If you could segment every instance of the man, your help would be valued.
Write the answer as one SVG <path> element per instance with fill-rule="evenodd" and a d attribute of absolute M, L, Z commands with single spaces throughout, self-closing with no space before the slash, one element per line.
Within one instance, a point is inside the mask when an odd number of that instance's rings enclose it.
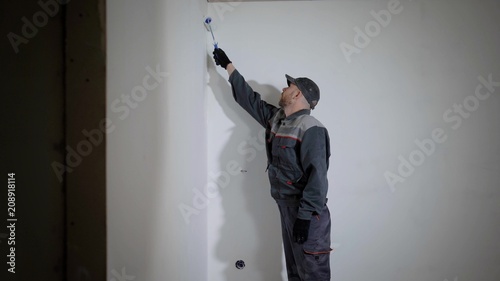
<path fill-rule="evenodd" d="M 268 160 L 267 170 L 271 186 L 271 195 L 276 200 L 281 216 L 282 235 L 288 276 L 288 280 L 301 281 L 317 281 L 330 280 L 330 267 L 329 263 L 330 247 L 330 214 L 326 204 L 328 187 L 327 173 L 330 154 L 329 136 L 326 128 L 316 119 L 310 115 L 310 111 L 317 105 L 320 96 L 318 86 L 308 78 L 293 78 L 285 74 L 288 86 L 283 89 L 278 108 L 261 100 L 260 94 L 254 92 L 234 66 L 222 49 L 216 48 L 213 53 L 216 64 L 227 70 L 232 88 L 233 96 L 238 104 L 244 108 L 256 121 L 266 128 L 266 149 Z"/>

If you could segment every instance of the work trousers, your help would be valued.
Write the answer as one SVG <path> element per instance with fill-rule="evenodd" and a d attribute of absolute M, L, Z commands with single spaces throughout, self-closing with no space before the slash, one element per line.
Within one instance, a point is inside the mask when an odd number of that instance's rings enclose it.
<path fill-rule="evenodd" d="M 293 241 L 293 228 L 298 212 L 298 207 L 278 204 L 281 217 L 282 235 L 288 278 L 289 281 L 323 281 L 330 280 L 330 253 L 332 250 L 330 247 L 330 242 L 331 222 L 329 208 L 325 205 L 320 215 L 313 215 L 311 220 L 308 239 L 304 244 L 299 244 Z"/>

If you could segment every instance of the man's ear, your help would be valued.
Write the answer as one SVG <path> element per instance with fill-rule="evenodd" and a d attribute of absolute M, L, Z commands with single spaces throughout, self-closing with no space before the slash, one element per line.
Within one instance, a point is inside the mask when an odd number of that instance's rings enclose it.
<path fill-rule="evenodd" d="M 301 94 L 302 96 L 302 92 L 299 90 L 298 89 L 294 96 L 295 98 L 299 98 L 300 96 Z"/>

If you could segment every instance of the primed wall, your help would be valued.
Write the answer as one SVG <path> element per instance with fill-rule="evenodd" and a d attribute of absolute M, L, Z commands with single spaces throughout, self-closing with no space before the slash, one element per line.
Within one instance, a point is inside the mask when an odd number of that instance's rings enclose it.
<path fill-rule="evenodd" d="M 498 265 L 499 168 L 499 100 L 495 92 L 455 129 L 443 119 L 443 113 L 473 94 L 481 76 L 500 80 L 498 26 L 499 5 L 491 0 L 479 5 L 465 1 L 423 1 L 401 2 L 403 9 L 349 64 L 339 46 L 343 42 L 353 44 L 356 26 L 363 27 L 373 19 L 369 11 L 387 8 L 387 2 L 331 1 L 327 2 L 220 3 L 209 4 L 217 40 L 252 86 L 268 100 L 276 104 L 287 73 L 293 76 L 310 76 L 318 83 L 324 94 L 314 114 L 330 131 L 333 154 L 331 161 L 329 203 L 332 213 L 333 233 L 332 273 L 335 280 L 407 280 L 411 281 L 474 280 L 498 280 Z M 135 280 L 279 280 L 283 272 L 278 212 L 269 194 L 260 127 L 232 101 L 226 73 L 213 65 L 211 57 L 211 37 L 200 23 L 206 13 L 205 1 L 150 1 L 110 1 L 107 8 L 108 60 L 108 116 L 114 126 L 107 139 L 108 279 L 134 275 Z M 404 182 L 391 189 L 383 175 L 388 171 L 397 173 L 399 154 L 406 158 L 418 148 L 413 141 L 430 138 L 435 128 L 443 128 L 447 137 Z M 143 85 L 149 67 L 170 73 L 138 102 L 128 105 L 122 96 L 129 97 Z M 192 215 L 182 215 L 179 206 L 192 207 Z M 246 262 L 244 270 L 237 270 L 233 264 L 240 259 Z M 207 63 L 209 78 L 205 87 Z"/>
<path fill-rule="evenodd" d="M 499 256 L 500 179 L 498 175 L 500 168 L 500 107 L 499 88 L 458 124 L 458 113 L 452 113 L 453 121 L 443 119 L 443 114 L 475 93 L 479 75 L 486 78 L 491 74 L 494 81 L 500 81 L 500 37 L 500 6 L 497 1 L 482 1 L 480 5 L 469 1 L 402 1 L 402 11 L 392 15 L 391 22 L 348 62 L 339 45 L 343 42 L 354 45 L 355 27 L 364 28 L 373 18 L 369 11 L 387 9 L 387 1 L 351 1 L 244 3 L 209 3 L 209 13 L 212 17 L 216 39 L 251 85 L 269 101 L 276 104 L 282 87 L 286 86 L 285 73 L 295 76 L 309 76 L 321 86 L 322 98 L 313 114 L 326 125 L 331 135 L 332 155 L 329 176 L 330 183 L 329 204 L 332 214 L 332 241 L 336 250 L 331 257 L 333 280 L 391 280 L 395 281 L 496 280 L 500 279 Z M 211 197 L 208 209 L 208 280 L 278 280 L 283 271 L 278 210 L 269 195 L 264 153 L 258 139 L 260 127 L 233 101 L 225 71 L 215 66 L 209 56 L 208 123 L 208 172 L 220 176 L 218 182 L 209 174 L 209 181 L 219 186 L 219 193 L 208 190 Z M 446 137 L 413 173 L 391 189 L 384 175 L 387 171 L 398 174 L 399 155 L 407 159 L 418 147 L 414 141 L 431 138 L 435 128 L 441 128 Z M 247 262 L 244 270 L 237 270 L 234 264 L 239 258 Z M 207 32 L 207 46 L 211 49 L 211 37 Z"/>
<path fill-rule="evenodd" d="M 204 186 L 206 175 L 205 87 L 206 65 L 205 30 L 203 24 L 207 4 L 205 0 L 187 0 L 164 1 L 158 0 L 136 1 L 121 1 L 113 0 L 107 2 L 107 47 L 108 51 L 107 78 L 107 103 L 108 117 L 114 126 L 107 139 L 107 166 L 108 280 L 206 280 L 206 214 L 201 214 L 186 225 L 178 207 L 181 202 L 191 202 L 193 187 Z M 151 78 L 148 68 L 168 73 L 168 77 Z M 122 96 L 131 98 L 130 104 L 121 100 Z M 148 88 L 145 95 L 140 93 L 142 86 Z M 134 93 L 140 101 L 132 99 Z"/>

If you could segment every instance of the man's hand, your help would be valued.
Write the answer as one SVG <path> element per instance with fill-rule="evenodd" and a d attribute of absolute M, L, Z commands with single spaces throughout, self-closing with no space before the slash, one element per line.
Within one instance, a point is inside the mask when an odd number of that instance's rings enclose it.
<path fill-rule="evenodd" d="M 223 50 L 219 48 L 216 48 L 213 52 L 213 57 L 215 61 L 216 65 L 219 65 L 225 69 L 226 69 L 228 64 L 232 63 L 227 56 Z"/>
<path fill-rule="evenodd" d="M 302 244 L 307 241 L 310 224 L 310 220 L 305 220 L 297 218 L 294 225 L 293 230 L 293 237 L 295 242 L 299 244 Z"/>

